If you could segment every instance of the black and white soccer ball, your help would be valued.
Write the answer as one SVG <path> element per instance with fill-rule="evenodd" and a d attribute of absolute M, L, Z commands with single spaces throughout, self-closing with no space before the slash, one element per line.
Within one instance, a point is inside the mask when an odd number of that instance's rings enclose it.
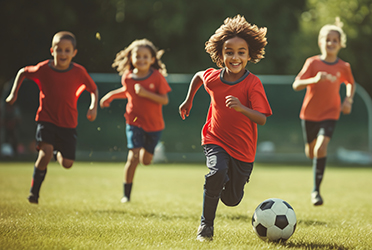
<path fill-rule="evenodd" d="M 259 204 L 254 213 L 252 219 L 252 224 L 254 232 L 258 235 L 261 239 L 271 241 L 276 241 L 287 240 L 292 236 L 295 231 L 297 222 L 296 215 L 293 208 L 285 201 L 281 199 L 275 198 L 271 198 L 266 200 Z"/>

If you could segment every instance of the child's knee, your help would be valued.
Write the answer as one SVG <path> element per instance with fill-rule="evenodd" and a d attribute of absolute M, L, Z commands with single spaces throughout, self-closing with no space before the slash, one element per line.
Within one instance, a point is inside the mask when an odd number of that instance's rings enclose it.
<path fill-rule="evenodd" d="M 73 160 L 63 159 L 61 164 L 63 168 L 64 167 L 66 169 L 70 169 L 73 165 L 74 161 Z"/>
<path fill-rule="evenodd" d="M 233 195 L 229 194 L 226 192 L 222 192 L 221 195 L 221 201 L 227 206 L 237 206 L 241 201 L 243 197 L 243 194 L 239 195 Z"/>
<path fill-rule="evenodd" d="M 143 159 L 141 163 L 146 166 L 151 164 L 152 163 L 152 159 Z"/>

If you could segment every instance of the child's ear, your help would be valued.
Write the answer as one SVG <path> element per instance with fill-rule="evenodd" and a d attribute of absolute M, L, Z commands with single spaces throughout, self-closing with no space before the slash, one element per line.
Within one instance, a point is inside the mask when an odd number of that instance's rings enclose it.
<path fill-rule="evenodd" d="M 73 53 L 73 57 L 75 57 L 78 51 L 76 48 Z"/>
<path fill-rule="evenodd" d="M 53 51 L 54 53 L 53 47 L 51 47 L 50 50 L 51 55 L 53 56 Z"/>
<path fill-rule="evenodd" d="M 152 57 L 151 62 L 150 66 L 151 65 L 153 65 L 155 63 L 156 59 L 155 57 Z"/>

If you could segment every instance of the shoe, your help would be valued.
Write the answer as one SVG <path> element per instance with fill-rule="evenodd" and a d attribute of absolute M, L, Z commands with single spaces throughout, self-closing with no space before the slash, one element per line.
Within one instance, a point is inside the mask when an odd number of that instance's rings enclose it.
<path fill-rule="evenodd" d="M 314 206 L 324 205 L 323 204 L 323 200 L 319 192 L 320 191 L 313 191 L 311 195 L 311 200 Z"/>
<path fill-rule="evenodd" d="M 129 201 L 128 197 L 125 196 L 121 199 L 121 203 L 128 203 L 130 200 Z"/>
<path fill-rule="evenodd" d="M 28 199 L 29 202 L 33 204 L 38 204 L 38 196 L 37 198 L 34 194 L 30 193 L 30 194 L 27 199 Z"/>
<path fill-rule="evenodd" d="M 206 241 L 212 241 L 213 239 L 213 233 L 214 229 L 213 226 L 201 225 L 200 225 L 197 232 L 197 236 L 196 240 L 203 242 Z"/>

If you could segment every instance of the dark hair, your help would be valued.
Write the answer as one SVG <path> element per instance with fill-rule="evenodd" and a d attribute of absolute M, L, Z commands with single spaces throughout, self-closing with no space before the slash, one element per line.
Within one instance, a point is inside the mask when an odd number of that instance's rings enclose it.
<path fill-rule="evenodd" d="M 74 49 L 76 49 L 77 44 L 76 39 L 73 33 L 66 31 L 61 31 L 57 33 L 53 36 L 52 43 L 52 47 L 53 47 L 62 40 L 65 39 L 70 40 L 72 44 Z"/>
<path fill-rule="evenodd" d="M 136 40 L 134 41 L 127 47 L 123 50 L 117 53 L 116 57 L 112 66 L 114 69 L 115 67 L 121 76 L 125 71 L 134 69 L 134 66 L 132 64 L 130 59 L 133 49 L 139 47 L 145 47 L 149 49 L 151 53 L 152 57 L 154 57 L 155 61 L 151 66 L 156 69 L 165 76 L 167 75 L 166 68 L 164 64 L 163 64 L 161 60 L 161 56 L 164 54 L 164 50 L 160 50 L 159 52 L 152 42 L 146 39 L 139 39 L 141 40 Z"/>
<path fill-rule="evenodd" d="M 237 37 L 244 39 L 248 45 L 250 60 L 255 63 L 259 62 L 264 57 L 265 51 L 264 47 L 265 47 L 267 43 L 267 39 L 265 36 L 267 32 L 266 27 L 260 28 L 247 22 L 243 16 L 238 15 L 232 18 L 226 18 L 223 23 L 215 32 L 205 44 L 205 48 L 206 52 L 210 54 L 212 61 L 215 62 L 218 67 L 223 67 L 222 52 L 223 44 L 228 40 L 232 38 Z"/>

